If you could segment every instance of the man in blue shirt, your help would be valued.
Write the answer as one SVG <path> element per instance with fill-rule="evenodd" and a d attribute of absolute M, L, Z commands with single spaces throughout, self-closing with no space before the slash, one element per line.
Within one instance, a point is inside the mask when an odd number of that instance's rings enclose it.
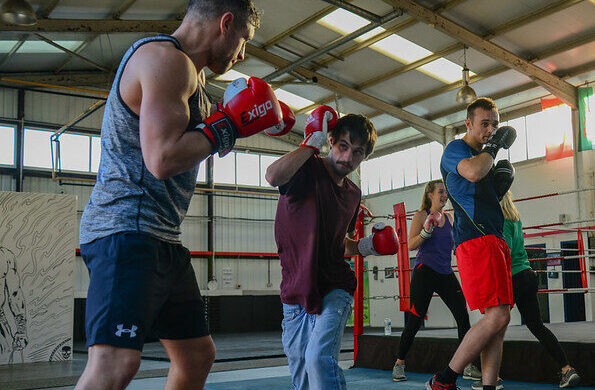
<path fill-rule="evenodd" d="M 503 237 L 503 215 L 500 207 L 493 170 L 494 159 L 500 148 L 508 149 L 516 137 L 515 129 L 507 126 L 498 128 L 499 116 L 496 104 L 489 98 L 478 98 L 468 106 L 466 124 L 467 132 L 464 138 L 450 142 L 443 153 L 440 168 L 446 188 L 454 208 L 455 220 L 453 233 L 459 273 L 464 294 L 471 310 L 479 309 L 486 315 L 469 330 L 446 368 L 426 383 L 427 390 L 456 390 L 456 378 L 462 373 L 465 366 L 471 362 L 481 353 L 483 388 L 487 390 L 495 390 L 501 357 L 504 334 L 510 318 L 510 309 L 513 303 L 511 276 L 510 254 Z"/>

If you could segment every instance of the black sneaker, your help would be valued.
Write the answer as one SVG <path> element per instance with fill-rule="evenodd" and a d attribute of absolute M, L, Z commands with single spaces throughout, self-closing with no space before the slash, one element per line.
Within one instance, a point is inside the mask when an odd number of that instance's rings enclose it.
<path fill-rule="evenodd" d="M 574 368 L 570 368 L 566 373 L 561 374 L 561 380 L 559 386 L 561 388 L 567 388 L 574 387 L 578 384 L 580 380 L 580 376 L 577 374 L 575 369 Z"/>

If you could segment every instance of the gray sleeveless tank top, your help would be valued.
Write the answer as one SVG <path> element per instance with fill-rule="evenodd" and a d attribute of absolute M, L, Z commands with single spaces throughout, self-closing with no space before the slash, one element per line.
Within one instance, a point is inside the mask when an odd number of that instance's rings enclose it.
<path fill-rule="evenodd" d="M 139 133 L 139 117 L 124 102 L 119 92 L 119 87 L 122 73 L 129 59 L 141 45 L 156 41 L 170 41 L 181 51 L 180 45 L 175 38 L 165 35 L 159 35 L 142 39 L 134 43 L 126 52 L 120 64 L 106 103 L 101 132 L 101 159 L 96 183 L 82 216 L 80 224 L 80 243 L 85 244 L 99 238 L 120 232 L 142 232 L 168 242 L 178 243 L 181 224 L 186 213 L 196 185 L 198 166 L 188 171 L 164 180 L 158 180 L 147 170 L 142 156 Z M 199 123 L 208 115 L 210 102 L 204 87 L 199 82 L 199 87 L 189 100 L 190 114 L 189 129 Z"/>

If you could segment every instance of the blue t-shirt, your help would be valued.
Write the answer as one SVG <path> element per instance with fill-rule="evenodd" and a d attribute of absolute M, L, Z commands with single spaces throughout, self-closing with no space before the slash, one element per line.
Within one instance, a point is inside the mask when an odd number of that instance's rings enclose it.
<path fill-rule="evenodd" d="M 504 218 L 494 186 L 494 171 L 493 167 L 486 176 L 479 181 L 474 183 L 466 179 L 458 173 L 457 166 L 460 161 L 466 158 L 470 158 L 480 153 L 461 140 L 454 140 L 447 145 L 442 156 L 440 167 L 444 183 L 449 197 L 454 208 L 455 220 L 453 233 L 455 248 L 464 241 L 491 234 L 503 239 L 503 230 Z"/>

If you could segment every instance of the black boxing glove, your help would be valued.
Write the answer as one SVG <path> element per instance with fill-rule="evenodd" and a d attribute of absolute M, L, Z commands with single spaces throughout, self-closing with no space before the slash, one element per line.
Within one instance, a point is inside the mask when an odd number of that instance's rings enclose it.
<path fill-rule="evenodd" d="M 510 188 L 514 180 L 515 169 L 511 163 L 507 160 L 500 160 L 496 165 L 494 171 L 494 184 L 496 193 L 499 201 L 502 200 L 503 197 Z"/>
<path fill-rule="evenodd" d="M 516 138 L 516 131 L 513 127 L 509 126 L 502 126 L 497 129 L 491 136 L 487 143 L 483 146 L 482 152 L 485 152 L 489 154 L 495 159 L 498 152 L 500 148 L 507 149 L 512 145 Z"/>

